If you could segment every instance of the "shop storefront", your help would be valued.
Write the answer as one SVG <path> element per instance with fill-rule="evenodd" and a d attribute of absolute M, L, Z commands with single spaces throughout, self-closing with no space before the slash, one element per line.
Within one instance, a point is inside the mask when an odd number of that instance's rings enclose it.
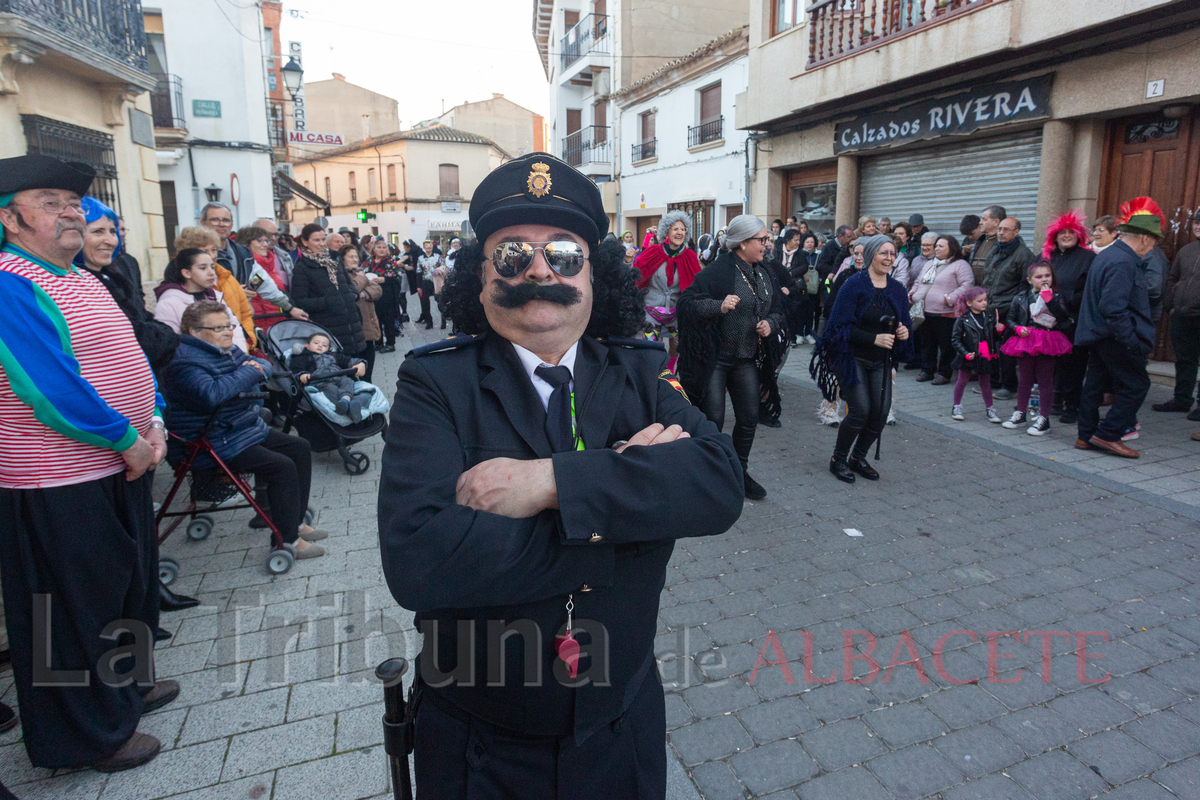
<path fill-rule="evenodd" d="M 785 219 L 789 216 L 795 216 L 798 222 L 807 222 L 810 231 L 827 236 L 832 235 L 836 225 L 837 163 L 832 162 L 788 171 L 783 182 L 782 212 L 780 218 Z"/>

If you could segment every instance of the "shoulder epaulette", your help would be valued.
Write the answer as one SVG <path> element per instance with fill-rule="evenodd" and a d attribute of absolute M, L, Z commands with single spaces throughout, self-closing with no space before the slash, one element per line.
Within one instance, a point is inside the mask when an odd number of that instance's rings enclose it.
<path fill-rule="evenodd" d="M 435 353 L 459 349 L 483 341 L 485 334 L 469 335 L 465 334 L 451 337 L 413 349 L 407 353 L 406 357 L 419 357 Z"/>
<path fill-rule="evenodd" d="M 610 347 L 623 347 L 633 349 L 645 349 L 656 350 L 666 352 L 667 348 L 666 343 L 643 338 L 636 338 L 611 336 L 598 340 L 603 344 Z"/>

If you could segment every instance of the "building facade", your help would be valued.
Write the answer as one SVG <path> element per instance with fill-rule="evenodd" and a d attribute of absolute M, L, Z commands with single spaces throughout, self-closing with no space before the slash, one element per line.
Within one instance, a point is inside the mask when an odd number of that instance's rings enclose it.
<path fill-rule="evenodd" d="M 648 230 L 656 228 L 662 215 L 669 210 L 684 210 L 692 216 L 693 237 L 714 233 L 743 211 L 746 186 L 745 147 L 747 133 L 734 129 L 735 98 L 746 90 L 748 69 L 748 33 L 745 26 L 729 32 L 682 59 L 673 61 L 612 95 L 619 110 L 620 134 L 619 170 L 622 201 L 621 230 L 633 230 L 639 246 Z"/>
<path fill-rule="evenodd" d="M 931 229 L 956 233 L 962 216 L 997 202 L 1023 223 L 1022 235 L 1036 250 L 1049 219 L 1069 209 L 1082 209 L 1090 218 L 1116 212 L 1123 199 L 1152 194 L 1179 230 L 1200 189 L 1199 48 L 1192 47 L 1200 6 L 1178 0 L 1057 0 L 895 0 L 888 3 L 751 0 L 750 82 L 736 125 L 762 137 L 753 151 L 752 211 L 770 219 L 794 213 L 825 233 L 864 214 L 902 219 L 920 212 Z M 1170 253 L 1184 242 L 1173 235 L 1163 246 Z"/>
<path fill-rule="evenodd" d="M 418 126 L 438 124 L 480 135 L 493 141 L 513 158 L 532 152 L 546 152 L 546 126 L 544 117 L 505 98 L 503 94 L 493 92 L 492 99 L 474 102 L 466 102 L 451 109 L 439 117 L 422 123 Z"/>
<path fill-rule="evenodd" d="M 620 156 L 619 113 L 611 97 L 666 64 L 683 57 L 746 22 L 745 0 L 709 0 L 704 3 L 648 3 L 637 0 L 533 0 L 533 35 L 550 87 L 549 118 L 549 150 L 599 183 L 612 228 L 624 217 L 621 205 L 627 201 L 618 184 Z"/>
<path fill-rule="evenodd" d="M 318 81 L 305 81 L 304 88 L 307 131 L 342 135 L 345 142 L 354 142 L 399 131 L 400 125 L 397 101 L 391 98 L 347 81 L 343 74 L 333 73 L 333 79 Z M 293 155 L 300 154 L 294 148 Z"/>
<path fill-rule="evenodd" d="M 156 86 L 148 66 L 141 5 L 137 0 L 114 0 L 103 5 L 97 14 L 88 14 L 81 8 L 36 0 L 0 0 L 0 159 L 38 152 L 67 160 L 88 162 L 98 173 L 90 192 L 124 216 L 128 233 L 126 246 L 140 262 L 145 279 L 159 277 L 167 261 L 149 91 Z"/>
<path fill-rule="evenodd" d="M 328 230 L 337 231 L 345 226 L 359 234 L 384 234 L 393 245 L 405 240 L 431 238 L 447 243 L 451 237 L 463 235 L 472 193 L 486 175 L 510 157 L 488 138 L 440 125 L 384 135 L 293 161 L 296 182 L 328 202 L 329 214 L 309 203 L 294 199 L 291 210 L 291 231 L 297 234 L 304 225 L 322 217 Z M 357 217 L 362 211 L 376 216 L 363 221 Z"/>
<path fill-rule="evenodd" d="M 199 224 L 200 209 L 212 199 L 230 206 L 236 228 L 248 225 L 259 217 L 275 217 L 275 195 L 272 165 L 273 156 L 268 121 L 271 105 L 267 78 L 275 34 L 264 27 L 263 10 L 255 3 L 228 8 L 224 16 L 188 0 L 159 0 L 158 8 L 143 12 L 150 71 L 157 81 L 152 97 L 160 186 L 167 242 L 172 245 L 179 228 Z"/>

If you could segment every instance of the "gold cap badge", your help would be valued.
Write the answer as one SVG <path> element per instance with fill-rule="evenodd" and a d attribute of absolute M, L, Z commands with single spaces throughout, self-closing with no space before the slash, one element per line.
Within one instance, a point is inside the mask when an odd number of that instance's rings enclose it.
<path fill-rule="evenodd" d="M 547 195 L 550 191 L 552 184 L 549 165 L 542 163 L 533 163 L 532 170 L 528 177 L 527 182 L 528 191 L 536 197 L 541 198 Z"/>

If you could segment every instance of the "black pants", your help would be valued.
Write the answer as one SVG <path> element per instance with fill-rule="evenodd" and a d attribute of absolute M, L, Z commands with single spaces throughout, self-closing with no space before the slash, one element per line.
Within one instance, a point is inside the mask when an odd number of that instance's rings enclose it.
<path fill-rule="evenodd" d="M 258 486 L 266 485 L 271 519 L 280 531 L 284 542 L 296 542 L 299 528 L 308 505 L 311 482 L 311 450 L 307 441 L 297 436 L 288 435 L 272 429 L 265 440 L 226 460 L 230 467 L 240 472 L 250 472 L 255 475 Z"/>
<path fill-rule="evenodd" d="M 365 364 L 365 372 L 361 379 L 367 382 L 371 382 L 373 374 L 373 369 L 376 355 L 374 342 L 367 341 L 363 350 L 356 353 L 351 354 L 351 358 L 360 358 L 364 360 Z M 349 376 L 352 381 L 359 380 L 353 376 Z"/>
<path fill-rule="evenodd" d="M 856 358 L 857 382 L 849 387 L 844 379 L 839 381 L 842 398 L 846 401 L 848 409 L 847 417 L 840 423 L 834 454 L 835 458 L 844 459 L 851 455 L 863 459 L 884 428 L 892 398 L 892 384 L 890 372 L 883 361 L 872 361 Z"/>
<path fill-rule="evenodd" d="M 816 298 L 808 293 L 800 294 L 796 302 L 795 324 L 793 328 L 793 339 L 802 336 L 812 335 L 814 328 L 814 307 L 816 303 Z"/>
<path fill-rule="evenodd" d="M 1072 352 L 1059 357 L 1056 364 L 1056 397 L 1061 398 L 1063 413 L 1077 414 L 1088 364 L 1090 348 L 1085 346 L 1073 345 Z"/>
<path fill-rule="evenodd" d="M 1133 352 L 1111 338 L 1091 344 L 1088 366 L 1078 413 L 1078 437 L 1086 442 L 1094 435 L 1106 441 L 1116 441 L 1136 423 L 1137 412 L 1147 396 L 1151 383 L 1147 370 L 1147 357 L 1139 352 Z M 1099 409 L 1106 390 L 1106 383 L 1111 383 L 1114 396 L 1113 403 L 1104 419 L 1099 419 Z"/>
<path fill-rule="evenodd" d="M 382 296 L 374 303 L 382 331 L 383 343 L 390 345 L 395 344 L 399 315 L 399 299 L 401 295 L 399 282 L 392 279 L 387 279 L 382 286 Z"/>
<path fill-rule="evenodd" d="M 665 700 L 656 670 L 651 669 L 625 714 L 577 745 L 572 734 L 565 737 L 528 737 L 505 731 L 423 695 L 416 715 L 414 763 L 417 800 L 589 800 L 593 798 L 620 798 L 624 800 L 664 800 L 666 792 Z"/>
<path fill-rule="evenodd" d="M 423 280 L 420 284 L 420 296 L 421 316 L 418 321 L 432 322 L 431 307 L 431 301 L 434 291 L 434 286 L 431 280 Z"/>
<path fill-rule="evenodd" d="M 1197 389 L 1197 374 L 1200 363 L 1200 317 L 1184 317 L 1172 314 L 1169 324 L 1169 328 L 1176 361 L 1176 374 L 1174 396 L 1177 402 L 1184 405 L 1191 405 Z"/>
<path fill-rule="evenodd" d="M 8 635 L 25 746 L 32 764 L 45 768 L 84 767 L 111 755 L 133 735 L 143 711 L 143 695 L 153 687 L 152 634 L 159 624 L 158 549 L 152 502 L 153 472 L 129 483 L 123 473 L 75 485 L 37 489 L 0 489 L 0 564 Z M 123 659 L 112 667 L 123 675 L 134 667 L 147 671 L 149 682 L 139 686 L 136 680 L 118 689 L 105 680 L 100 667 L 102 656 L 117 647 L 132 644 L 132 640 L 101 638 L 104 627 L 121 619 L 143 622 L 150 637 L 144 659 Z M 86 686 L 61 686 L 33 675 L 35 630 L 49 656 L 48 666 L 55 671 L 88 671 Z M 43 618 L 35 619 L 34 595 L 49 595 L 49 629 Z"/>
<path fill-rule="evenodd" d="M 726 411 L 725 394 L 728 389 L 735 415 L 735 422 L 732 434 L 734 446 L 742 466 L 746 468 L 753 443 L 759 415 L 759 378 L 754 358 L 742 359 L 720 356 L 706 387 L 702 409 L 705 415 L 722 431 Z"/>
<path fill-rule="evenodd" d="M 925 346 L 923 364 L 926 371 L 939 374 L 949 379 L 951 375 L 951 364 L 955 353 L 951 340 L 955 319 L 938 315 L 928 315 L 922 328 L 926 329 L 925 338 Z"/>

